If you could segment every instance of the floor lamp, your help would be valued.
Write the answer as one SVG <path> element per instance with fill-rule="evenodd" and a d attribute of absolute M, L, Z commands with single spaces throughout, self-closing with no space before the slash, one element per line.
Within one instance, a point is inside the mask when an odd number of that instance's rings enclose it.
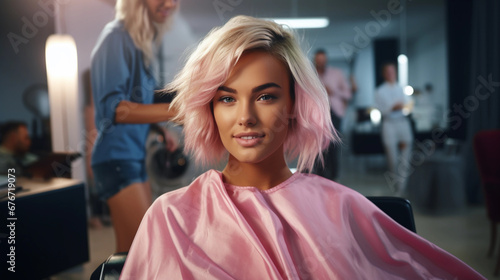
<path fill-rule="evenodd" d="M 78 97 L 77 51 L 74 39 L 70 35 L 54 34 L 49 36 L 46 42 L 46 62 L 50 109 L 50 117 L 52 145 L 53 152 L 77 152 L 80 147 L 80 114 Z M 65 163 L 67 170 L 71 171 L 71 159 L 68 158 L 67 162 Z M 64 166 L 59 166 L 59 168 L 64 168 Z"/>

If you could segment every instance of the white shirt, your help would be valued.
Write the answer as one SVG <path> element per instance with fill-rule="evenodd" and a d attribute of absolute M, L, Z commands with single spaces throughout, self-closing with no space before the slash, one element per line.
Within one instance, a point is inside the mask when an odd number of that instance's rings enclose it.
<path fill-rule="evenodd" d="M 383 82 L 377 89 L 375 93 L 375 106 L 381 113 L 385 118 L 395 119 L 396 118 L 404 117 L 402 110 L 392 111 L 393 106 L 398 103 L 402 103 L 404 105 L 410 102 L 410 97 L 404 94 L 402 87 L 396 83 L 391 84 L 387 82 Z"/>

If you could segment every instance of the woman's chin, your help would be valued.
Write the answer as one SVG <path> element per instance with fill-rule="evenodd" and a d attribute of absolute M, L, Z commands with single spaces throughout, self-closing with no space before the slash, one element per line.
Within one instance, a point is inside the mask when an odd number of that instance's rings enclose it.
<path fill-rule="evenodd" d="M 255 156 L 251 155 L 253 156 L 245 155 L 247 156 L 237 156 L 233 157 L 238 161 L 236 162 L 247 164 L 257 164 L 261 162 L 262 162 L 263 158 Z"/>

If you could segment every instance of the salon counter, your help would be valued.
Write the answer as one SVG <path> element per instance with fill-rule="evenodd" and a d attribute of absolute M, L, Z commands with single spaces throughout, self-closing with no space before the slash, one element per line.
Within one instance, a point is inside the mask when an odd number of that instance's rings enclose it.
<path fill-rule="evenodd" d="M 0 215 L 1 223 L 6 225 L 0 228 L 0 279 L 43 279 L 88 261 L 89 257 L 85 191 L 84 183 L 73 179 L 55 178 L 48 180 L 35 180 L 23 178 L 17 178 L 15 184 L 23 189 L 7 196 L 3 196 L 0 200 Z"/>

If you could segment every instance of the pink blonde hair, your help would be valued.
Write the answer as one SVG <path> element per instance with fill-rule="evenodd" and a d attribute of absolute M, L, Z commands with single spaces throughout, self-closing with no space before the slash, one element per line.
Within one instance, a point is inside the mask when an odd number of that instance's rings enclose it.
<path fill-rule="evenodd" d="M 271 21 L 245 16 L 236 16 L 230 20 L 223 26 L 212 30 L 201 42 L 188 59 L 185 66 L 167 87 L 166 91 L 176 91 L 177 95 L 171 105 L 178 110 L 177 120 L 183 123 L 185 136 L 185 147 L 186 151 L 193 154 L 196 161 L 206 164 L 219 162 L 227 152 L 222 143 L 212 114 L 211 105 L 212 100 L 217 90 L 227 79 L 231 70 L 245 51 L 258 50 L 269 52 L 288 66 L 293 80 L 294 87 L 293 92 L 295 97 L 293 114 L 284 148 L 287 159 L 295 159 L 298 155 L 298 163 L 297 167 L 298 171 L 312 170 L 314 164 L 317 157 L 323 162 L 321 151 L 326 148 L 331 141 L 338 141 L 338 136 L 331 122 L 329 104 L 326 91 L 312 65 L 300 48 L 292 32 Z"/>

